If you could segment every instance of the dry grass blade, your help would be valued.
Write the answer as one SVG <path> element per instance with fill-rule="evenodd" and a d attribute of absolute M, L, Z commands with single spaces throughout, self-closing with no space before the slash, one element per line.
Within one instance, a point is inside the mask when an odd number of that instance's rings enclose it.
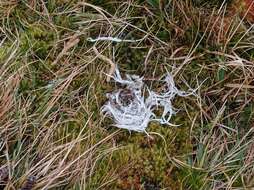
<path fill-rule="evenodd" d="M 60 53 L 58 55 L 55 60 L 52 64 L 54 65 L 57 64 L 62 57 L 67 54 L 70 49 L 78 44 L 80 40 L 79 37 L 80 34 L 76 34 L 72 36 L 71 36 L 65 44 L 64 42 L 64 47 Z"/>
<path fill-rule="evenodd" d="M 103 61 L 109 64 L 110 66 L 110 68 L 108 72 L 106 81 L 109 82 L 115 72 L 116 68 L 116 64 L 110 59 L 100 53 L 99 52 L 95 46 L 93 46 L 93 50 L 97 57 Z"/>
<path fill-rule="evenodd" d="M 15 76 L 4 85 L 0 87 L 0 118 L 3 122 L 4 120 L 4 115 L 9 112 L 12 108 L 14 103 L 14 95 L 16 90 L 17 90 L 19 82 L 20 82 L 20 78 L 19 76 Z"/>
<path fill-rule="evenodd" d="M 29 176 L 24 184 L 20 190 L 32 190 L 32 189 L 35 185 L 36 181 L 36 177 L 33 176 Z"/>
<path fill-rule="evenodd" d="M 240 88 L 245 89 L 254 89 L 254 86 L 252 85 L 238 84 L 225 84 L 226 87 L 233 88 L 237 88 L 242 89 Z"/>

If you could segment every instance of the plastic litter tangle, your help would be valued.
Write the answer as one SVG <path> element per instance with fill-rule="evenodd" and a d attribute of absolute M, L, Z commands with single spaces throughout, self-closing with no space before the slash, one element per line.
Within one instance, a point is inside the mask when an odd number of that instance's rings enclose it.
<path fill-rule="evenodd" d="M 148 88 L 148 86 L 144 84 L 142 77 L 135 75 L 126 75 L 126 79 L 122 78 L 118 69 L 116 69 L 113 79 L 118 83 L 126 87 L 118 89 L 116 91 L 107 94 L 108 101 L 102 106 L 101 111 L 104 116 L 112 118 L 115 124 L 114 125 L 119 128 L 127 129 L 131 131 L 144 132 L 146 133 L 146 129 L 151 121 L 156 121 L 162 124 L 165 124 L 171 126 L 176 126 L 169 122 L 172 116 L 172 115 L 176 114 L 176 109 L 172 107 L 172 102 L 175 96 L 187 96 L 193 93 L 193 91 L 189 93 L 177 89 L 174 82 L 173 78 L 168 72 L 165 76 L 161 81 L 164 85 L 164 91 L 159 93 L 156 92 Z M 163 112 L 160 114 L 154 112 L 159 109 Z"/>

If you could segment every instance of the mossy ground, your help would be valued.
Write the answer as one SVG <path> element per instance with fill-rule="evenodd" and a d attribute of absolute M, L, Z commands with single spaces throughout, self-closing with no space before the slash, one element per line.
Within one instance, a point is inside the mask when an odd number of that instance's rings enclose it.
<path fill-rule="evenodd" d="M 198 189 L 249 188 L 253 187 L 253 136 L 252 132 L 254 107 L 253 98 L 254 59 L 253 38 L 253 30 L 247 20 L 242 20 L 236 12 L 233 18 L 229 1 L 221 7 L 222 1 L 205 2 L 201 1 L 159 1 L 155 0 L 139 1 L 89 1 L 85 3 L 79 0 L 19 1 L 0 1 L 0 131 L 0 168 L 8 168 L 7 178 L 1 179 L 1 172 L 5 171 L 0 169 L 0 179 L 3 183 L 2 187 L 6 189 L 17 189 L 24 185 L 29 176 L 36 176 L 37 180 L 33 182 L 34 189 L 142 189 L 146 190 L 165 189 Z M 106 94 L 117 88 L 114 82 L 106 82 L 105 77 L 109 67 L 106 62 L 97 59 L 92 49 L 94 44 L 102 54 L 117 62 L 122 73 L 143 75 L 147 79 L 147 84 L 156 88 L 156 79 L 167 71 L 172 72 L 178 88 L 186 90 L 190 87 L 197 89 L 196 95 L 175 99 L 174 106 L 180 111 L 172 118 L 172 123 L 181 125 L 178 127 L 167 127 L 152 121 L 147 130 L 151 137 L 141 133 L 135 133 L 113 127 L 111 119 L 103 118 L 99 110 L 106 100 Z M 127 39 L 144 39 L 137 43 L 123 43 L 99 42 L 95 44 L 85 40 L 89 37 L 116 36 Z M 79 42 L 69 49 L 55 62 L 57 57 L 74 34 L 78 35 Z"/>

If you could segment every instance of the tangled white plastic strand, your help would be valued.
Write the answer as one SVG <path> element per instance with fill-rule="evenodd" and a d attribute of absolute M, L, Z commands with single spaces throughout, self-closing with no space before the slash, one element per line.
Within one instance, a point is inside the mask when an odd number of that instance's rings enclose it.
<path fill-rule="evenodd" d="M 175 85 L 173 78 L 168 72 L 166 76 L 162 81 L 166 84 L 166 92 L 161 93 L 157 93 L 149 89 L 143 82 L 143 78 L 136 75 L 126 75 L 126 79 L 123 80 L 117 67 L 113 78 L 116 82 L 126 86 L 126 87 L 107 94 L 108 100 L 105 105 L 101 108 L 101 112 L 107 117 L 109 117 L 113 119 L 115 123 L 114 125 L 119 128 L 127 129 L 131 131 L 143 132 L 147 133 L 146 129 L 150 121 L 157 121 L 162 124 L 165 124 L 171 126 L 176 126 L 169 122 L 171 118 L 176 112 L 172 105 L 172 101 L 176 95 L 181 96 L 187 96 L 191 94 L 183 91 L 178 90 Z M 162 107 L 163 111 L 162 114 L 158 116 L 153 112 L 158 109 Z M 144 96 L 146 90 L 148 93 L 147 97 Z M 124 96 L 130 99 L 124 100 Z M 123 95 L 126 91 L 128 95 Z"/>
<path fill-rule="evenodd" d="M 143 39 L 135 40 L 122 39 L 115 37 L 101 37 L 93 38 L 89 37 L 88 39 L 87 37 L 87 41 L 94 42 L 102 41 L 106 41 L 117 42 L 117 43 L 122 42 L 138 42 L 142 40 Z"/>

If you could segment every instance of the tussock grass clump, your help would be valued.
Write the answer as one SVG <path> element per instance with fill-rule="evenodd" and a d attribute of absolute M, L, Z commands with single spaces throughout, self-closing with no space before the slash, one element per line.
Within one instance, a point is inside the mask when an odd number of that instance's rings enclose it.
<path fill-rule="evenodd" d="M 152 0 L 142 1 L 74 1 L 36 0 L 8 1 L 2 0 L 0 4 L 0 183 L 1 189 L 169 189 L 246 189 L 254 187 L 253 176 L 253 112 L 254 74 L 253 26 L 247 16 L 234 10 L 236 1 L 211 2 L 178 0 L 162 1 Z M 153 86 L 156 92 L 160 92 L 162 87 L 157 81 L 163 73 L 171 73 L 174 78 L 176 87 L 182 90 L 197 89 L 196 96 L 188 96 L 184 99 L 176 98 L 173 103 L 174 107 L 178 108 L 176 116 L 172 116 L 170 123 L 181 126 L 169 128 L 155 122 L 150 123 L 148 132 L 150 137 L 117 129 L 112 126 L 112 121 L 105 118 L 100 114 L 101 107 L 107 101 L 106 94 L 120 87 L 111 80 L 107 80 L 107 74 L 112 65 L 100 59 L 101 54 L 118 65 L 121 72 L 143 76 L 148 86 Z M 122 39 L 121 44 L 110 41 L 100 41 L 92 42 L 86 39 L 95 39 L 99 37 L 112 37 Z"/>

